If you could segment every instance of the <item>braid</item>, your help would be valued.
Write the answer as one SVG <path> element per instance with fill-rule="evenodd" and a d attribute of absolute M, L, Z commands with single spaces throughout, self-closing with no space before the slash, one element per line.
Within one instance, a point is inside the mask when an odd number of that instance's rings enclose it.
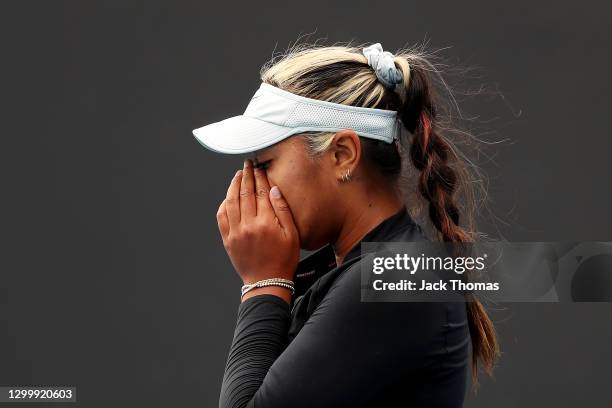
<path fill-rule="evenodd" d="M 472 237 L 459 225 L 460 215 L 454 196 L 459 180 L 457 173 L 451 165 L 451 159 L 453 163 L 461 162 L 452 149 L 450 144 L 436 129 L 436 111 L 429 88 L 429 83 L 422 70 L 413 65 L 411 72 L 412 77 L 408 89 L 406 102 L 402 111 L 402 121 L 406 127 L 414 136 L 410 149 L 410 158 L 413 164 L 420 172 L 418 183 L 419 193 L 429 202 L 429 217 L 444 241 L 457 242 L 473 242 Z M 467 306 L 470 333 L 472 341 L 472 380 L 474 385 L 478 385 L 478 362 L 482 363 L 487 373 L 491 375 L 499 350 L 494 327 L 483 305 L 473 296 L 469 295 Z"/>
<path fill-rule="evenodd" d="M 453 197 L 458 181 L 458 177 L 454 170 L 449 164 L 449 158 L 453 152 L 448 142 L 438 134 L 435 128 L 436 110 L 430 95 L 429 83 L 420 69 L 412 68 L 412 76 L 405 105 L 409 109 L 404 109 L 402 120 L 414 135 L 414 139 L 410 151 L 411 161 L 420 172 L 418 187 L 421 194 L 429 203 L 429 215 L 433 224 L 441 234 L 444 241 L 459 242 L 471 241 L 469 235 L 459 225 L 459 211 Z"/>
<path fill-rule="evenodd" d="M 441 233 L 444 241 L 465 242 L 470 240 L 469 236 L 459 225 L 459 210 L 454 200 L 453 195 L 456 189 L 457 181 L 457 176 L 454 170 L 448 163 L 452 151 L 448 143 L 436 133 L 432 125 L 434 120 L 423 110 L 420 115 L 419 128 L 415 135 L 415 140 L 410 151 L 411 161 L 420 172 L 419 181 L 419 191 L 429 203 L 429 216 L 436 229 Z"/>

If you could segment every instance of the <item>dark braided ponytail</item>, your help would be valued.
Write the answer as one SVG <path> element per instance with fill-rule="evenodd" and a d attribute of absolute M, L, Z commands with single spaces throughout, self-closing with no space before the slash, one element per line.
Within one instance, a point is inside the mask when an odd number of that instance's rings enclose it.
<path fill-rule="evenodd" d="M 418 190 L 428 203 L 429 216 L 433 225 L 439 233 L 442 241 L 451 242 L 473 242 L 473 237 L 460 226 L 460 213 L 454 197 L 459 181 L 458 173 L 452 166 L 461 163 L 461 158 L 456 155 L 451 145 L 436 127 L 436 107 L 434 103 L 434 95 L 430 87 L 430 82 L 423 69 L 417 64 L 410 63 L 410 82 L 406 94 L 406 100 L 400 113 L 404 126 L 412 133 L 413 137 L 410 147 L 410 160 L 419 171 Z M 472 341 L 472 379 L 474 384 L 478 384 L 478 367 L 480 362 L 488 374 L 491 375 L 499 350 L 494 326 L 482 304 L 472 296 L 467 303 L 470 333 Z"/>

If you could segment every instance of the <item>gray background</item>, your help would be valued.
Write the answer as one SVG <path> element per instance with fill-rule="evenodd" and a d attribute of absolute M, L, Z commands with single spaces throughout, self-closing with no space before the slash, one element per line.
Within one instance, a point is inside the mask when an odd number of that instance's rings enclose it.
<path fill-rule="evenodd" d="M 241 112 L 259 83 L 258 69 L 276 51 L 282 51 L 302 34 L 314 33 L 310 40 L 381 42 L 387 51 L 428 39 L 431 48 L 451 47 L 441 53 L 455 62 L 481 68 L 471 86 L 486 82 L 489 92 L 464 103 L 468 115 L 479 116 L 498 139 L 512 138 L 484 168 L 490 176 L 490 204 L 505 238 L 518 241 L 611 240 L 610 148 L 610 10 L 600 2 L 413 2 L 331 1 L 285 2 L 123 1 L 117 2 L 3 1 L 0 10 L 2 135 L 0 139 L 2 204 L 0 224 L 0 385 L 76 385 L 79 406 L 215 406 L 239 299 L 239 282 L 222 247 L 214 214 L 242 157 L 219 156 L 204 150 L 190 134 L 192 128 Z M 599 304 L 508 304 L 493 312 L 504 353 L 493 381 L 485 378 L 477 396 L 469 395 L 466 407 L 571 406 L 610 406 L 609 366 L 612 356 L 611 303 Z"/>

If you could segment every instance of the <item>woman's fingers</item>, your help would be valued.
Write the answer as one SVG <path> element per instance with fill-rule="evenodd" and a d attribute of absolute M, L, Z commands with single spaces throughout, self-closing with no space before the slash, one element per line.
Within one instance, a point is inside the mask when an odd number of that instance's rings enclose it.
<path fill-rule="evenodd" d="M 296 228 L 294 222 L 291 211 L 287 202 L 282 195 L 278 186 L 273 186 L 270 190 L 270 200 L 273 206 L 274 212 L 286 234 L 290 235 L 294 233 Z"/>
<path fill-rule="evenodd" d="M 225 200 L 220 206 L 217 215 L 225 249 L 234 267 L 244 282 L 252 282 L 271 277 L 283 277 L 291 280 L 299 259 L 299 235 L 287 202 L 276 187 L 270 190 L 266 170 L 257 168 L 257 174 L 249 162 L 244 169 L 238 171 L 230 183 Z M 253 209 L 245 202 L 250 198 L 255 205 L 256 216 L 251 217 L 244 215 Z M 252 184 L 247 181 L 250 176 Z"/>
<path fill-rule="evenodd" d="M 256 204 L 254 196 L 255 184 L 253 173 L 253 166 L 251 161 L 247 159 L 244 161 L 244 165 L 240 189 L 240 204 L 241 220 L 247 220 L 254 217 L 256 214 Z"/>
<path fill-rule="evenodd" d="M 225 243 L 225 239 L 229 233 L 229 223 L 225 205 L 225 200 L 223 200 L 218 209 L 216 216 L 220 232 Z"/>
<path fill-rule="evenodd" d="M 240 194 L 241 176 L 242 170 L 238 170 L 231 182 L 228 188 L 225 201 L 225 206 L 229 224 L 230 228 L 236 228 L 240 222 L 241 217 L 240 210 Z"/>
<path fill-rule="evenodd" d="M 266 173 L 263 169 L 259 168 L 254 168 L 255 184 L 255 192 L 257 207 L 257 215 L 260 216 L 273 215 L 274 213 L 270 200 L 269 191 L 270 193 L 270 188 Z"/>

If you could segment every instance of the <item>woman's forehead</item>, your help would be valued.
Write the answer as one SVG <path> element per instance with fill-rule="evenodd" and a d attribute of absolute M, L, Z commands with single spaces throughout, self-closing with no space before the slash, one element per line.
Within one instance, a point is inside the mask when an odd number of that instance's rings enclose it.
<path fill-rule="evenodd" d="M 253 154 L 257 156 L 266 154 L 272 150 L 272 146 L 270 146 L 260 149 L 254 151 Z"/>
<path fill-rule="evenodd" d="M 263 157 L 267 157 L 273 154 L 277 155 L 282 153 L 284 155 L 289 153 L 300 145 L 299 142 L 299 138 L 290 137 L 271 145 L 253 152 L 253 160 L 258 159 Z"/>
<path fill-rule="evenodd" d="M 279 142 L 261 149 L 259 149 L 253 152 L 254 157 L 262 157 L 277 152 L 279 148 L 279 146 L 283 144 L 284 140 L 280 142 Z"/>
<path fill-rule="evenodd" d="M 253 152 L 252 155 L 253 160 L 255 160 L 255 161 L 273 152 L 274 146 L 268 146 L 268 147 L 261 149 L 259 149 Z"/>

